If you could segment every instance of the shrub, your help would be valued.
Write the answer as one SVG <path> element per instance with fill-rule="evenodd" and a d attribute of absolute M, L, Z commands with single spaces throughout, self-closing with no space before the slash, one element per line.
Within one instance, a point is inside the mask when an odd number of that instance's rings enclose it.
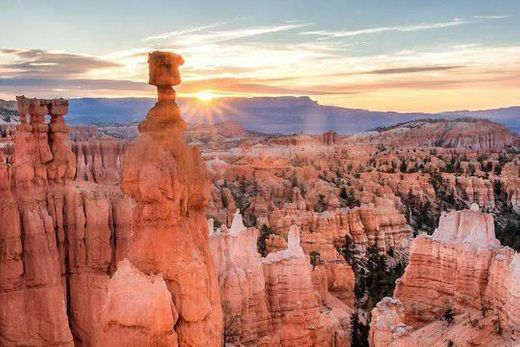
<path fill-rule="evenodd" d="M 452 308 L 445 310 L 444 314 L 443 315 L 442 319 L 448 323 L 448 326 L 452 324 L 450 323 L 453 323 L 455 315 L 455 314 Z"/>
<path fill-rule="evenodd" d="M 311 251 L 309 255 L 310 257 L 310 262 L 314 270 L 319 261 L 320 257 L 320 253 L 316 251 Z"/>
<path fill-rule="evenodd" d="M 265 224 L 263 224 L 260 230 L 260 234 L 257 241 L 257 249 L 260 254 L 264 257 L 267 255 L 266 245 L 265 241 L 271 234 L 275 234 L 274 233 L 270 227 L 269 227 Z"/>
<path fill-rule="evenodd" d="M 499 317 L 497 316 L 493 321 L 494 330 L 497 335 L 502 335 L 503 331 Z"/>
<path fill-rule="evenodd" d="M 346 207 L 353 208 L 361 205 L 360 201 L 355 197 L 354 191 L 353 187 L 348 190 L 344 187 L 342 187 L 340 191 L 340 192 L 339 196 L 342 202 L 342 204 L 346 206 Z"/>

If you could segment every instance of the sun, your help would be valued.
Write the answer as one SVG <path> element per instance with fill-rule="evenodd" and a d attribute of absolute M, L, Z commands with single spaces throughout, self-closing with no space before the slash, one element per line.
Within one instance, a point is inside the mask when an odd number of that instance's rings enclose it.
<path fill-rule="evenodd" d="M 199 100 L 204 102 L 208 102 L 215 98 L 216 96 L 216 95 L 209 91 L 201 91 L 197 93 L 196 96 Z"/>

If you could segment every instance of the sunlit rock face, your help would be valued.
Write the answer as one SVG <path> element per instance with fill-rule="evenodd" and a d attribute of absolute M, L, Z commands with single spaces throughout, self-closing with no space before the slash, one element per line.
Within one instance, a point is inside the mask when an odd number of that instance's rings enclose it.
<path fill-rule="evenodd" d="M 453 175 L 444 175 L 445 180 L 449 190 L 452 194 L 466 201 L 471 204 L 475 203 L 483 208 L 490 210 L 495 209 L 495 197 L 492 182 L 478 177 L 467 177 L 461 176 L 457 177 Z"/>
<path fill-rule="evenodd" d="M 476 150 L 500 150 L 515 143 L 515 134 L 505 126 L 482 119 L 457 119 L 450 121 L 442 121 L 420 120 L 414 121 L 397 126 L 390 127 L 375 134 L 370 134 L 376 139 L 387 144 L 391 142 L 401 146 L 405 145 L 454 148 L 466 148 Z"/>
<path fill-rule="evenodd" d="M 131 204 L 116 189 L 97 186 L 85 187 L 74 182 L 76 162 L 68 137 L 68 128 L 63 119 L 67 111 L 68 101 L 61 99 L 47 100 L 18 97 L 18 107 L 21 123 L 17 128 L 11 167 L 2 162 L 1 173 L 3 177 L 0 192 L 0 216 L 4 222 L 0 236 L 1 240 L 0 283 L 0 345 L 32 345 L 45 346 L 81 344 L 91 344 L 96 333 L 99 309 L 102 305 L 107 282 L 116 262 L 124 252 L 126 235 L 131 234 Z M 44 123 L 44 115 L 51 115 L 50 124 Z"/>
<path fill-rule="evenodd" d="M 404 323 L 404 310 L 402 302 L 387 297 L 380 301 L 372 311 L 372 319 L 369 334 L 369 347 L 410 347 L 425 346 L 444 347 L 449 343 L 455 346 L 462 346 L 467 345 L 501 347 L 506 346 L 516 346 L 515 342 L 507 339 L 496 332 L 496 316 L 488 315 L 484 317 L 469 313 L 457 314 L 450 324 L 442 320 L 436 320 L 423 327 L 416 329 Z"/>
<path fill-rule="evenodd" d="M 371 339 L 372 346 L 404 346 L 416 344 L 442 346 L 438 330 L 447 328 L 439 326 L 438 322 L 450 308 L 457 315 L 456 324 L 449 329 L 453 341 L 460 341 L 463 337 L 472 341 L 484 340 L 488 346 L 513 345 L 518 342 L 520 327 L 519 311 L 520 307 L 519 292 L 520 272 L 518 271 L 519 255 L 507 247 L 501 247 L 495 237 L 493 219 L 491 215 L 480 213 L 477 204 L 469 210 L 448 212 L 442 215 L 438 227 L 432 236 L 419 236 L 412 242 L 409 263 L 403 276 L 398 280 L 394 295 L 395 302 L 386 301 L 379 303 L 373 312 Z M 474 329 L 473 325 L 461 324 L 460 320 L 467 320 L 475 317 L 483 328 Z M 496 325 L 500 325 L 500 334 L 493 333 L 486 335 L 483 331 L 491 332 Z"/>
<path fill-rule="evenodd" d="M 149 56 L 150 74 L 150 83 L 158 87 L 159 100 L 139 126 L 141 136 L 126 150 L 122 165 L 121 190 L 134 199 L 133 221 L 134 225 L 132 238 L 128 250 L 128 257 L 133 266 L 146 276 L 161 275 L 172 298 L 172 313 L 175 339 L 182 346 L 220 346 L 222 339 L 222 314 L 220 302 L 220 293 L 214 263 L 210 255 L 205 211 L 210 191 L 208 173 L 197 149 L 187 146 L 180 135 L 186 126 L 174 101 L 176 95 L 170 85 L 179 84 L 178 65 L 183 61 L 180 57 L 170 53 L 154 52 Z M 118 331 L 123 332 L 130 322 L 123 315 L 100 321 L 102 328 L 110 337 Z M 163 331 L 163 325 L 153 325 L 140 340 L 147 345 L 153 345 L 157 335 Z M 124 301 L 127 291 L 119 291 L 109 298 L 105 305 L 112 306 L 112 301 Z M 131 316 L 137 319 L 146 313 L 146 304 L 128 309 L 135 310 Z"/>
<path fill-rule="evenodd" d="M 63 261 L 60 257 L 60 235 L 55 233 L 54 213 L 64 213 L 53 210 L 64 198 L 67 183 L 73 178 L 75 163 L 65 140 L 67 128 L 60 126 L 56 119 L 62 117 L 66 112 L 67 102 L 63 100 L 28 99 L 24 97 L 18 97 L 18 109 L 21 121 L 16 132 L 12 166 L 7 166 L 3 160 L 0 169 L 2 180 L 0 184 L 0 217 L 2 221 L 0 236 L 0 345 L 50 345 L 73 346 L 73 340 L 68 321 L 65 294 L 62 281 Z M 44 118 L 52 109 L 53 119 L 52 127 L 44 123 Z M 26 115 L 30 114 L 30 124 Z"/>
<path fill-rule="evenodd" d="M 413 241 L 411 249 L 409 264 L 404 275 L 398 282 L 394 296 L 402 301 L 407 311 L 407 322 L 411 324 L 430 321 L 439 317 L 447 308 L 460 309 L 470 307 L 478 310 L 481 306 L 481 300 L 487 284 L 491 260 L 499 244 L 494 235 L 492 216 L 475 211 L 459 211 L 444 214 L 441 218 L 438 228 L 432 237 L 420 236 Z"/>
<path fill-rule="evenodd" d="M 101 322 L 118 322 L 117 326 L 104 325 L 98 334 L 95 346 L 128 346 L 132 345 L 145 346 L 178 346 L 177 334 L 172 328 L 178 319 L 178 315 L 173 304 L 172 297 L 162 276 L 158 275 L 147 276 L 134 267 L 126 258 L 118 264 L 118 269 L 109 282 L 106 303 L 102 309 L 101 316 Z M 127 300 L 131 298 L 131 306 Z"/>
<path fill-rule="evenodd" d="M 334 250 L 334 245 L 341 246 L 345 241 L 345 237 L 349 236 L 358 247 L 364 251 L 371 246 L 375 246 L 383 252 L 390 249 L 401 250 L 407 248 L 412 231 L 404 216 L 398 212 L 393 201 L 379 198 L 375 203 L 352 209 L 340 209 L 321 213 L 309 211 L 304 203 L 294 204 L 285 204 L 283 208 L 275 210 L 269 217 L 270 227 L 279 234 L 293 224 L 297 225 L 305 232 L 302 236 L 303 247 L 306 248 L 306 243 L 313 244 L 321 242 L 313 239 L 320 238 Z"/>
<path fill-rule="evenodd" d="M 227 229 L 214 231 L 210 221 L 210 247 L 218 269 L 225 323 L 225 341 L 230 345 L 263 346 L 347 346 L 349 342 L 349 320 L 351 308 L 328 291 L 327 276 L 320 267 L 312 269 L 309 260 L 300 245 L 300 229 L 294 225 L 288 233 L 287 247 L 283 250 L 271 253 L 265 258 L 261 258 L 257 251 L 258 230 L 244 227 L 241 220 L 241 216 L 237 211 L 229 232 Z"/>
<path fill-rule="evenodd" d="M 402 323 L 404 319 L 404 308 L 402 303 L 398 300 L 386 297 L 380 301 L 372 311 L 371 323 L 369 333 L 369 345 L 373 347 L 378 346 L 406 346 L 407 342 L 412 346 L 414 341 L 405 341 L 410 332 L 413 328 Z M 396 340 L 400 340 L 398 344 L 395 343 Z"/>
<path fill-rule="evenodd" d="M 127 146 L 126 142 L 111 140 L 110 139 L 102 140 L 91 139 L 87 141 L 78 141 L 73 143 L 72 149 L 77 159 L 77 168 L 76 170 L 77 180 L 93 182 L 103 184 L 118 184 L 120 180 L 121 167 L 124 150 Z"/>
<path fill-rule="evenodd" d="M 500 182 L 506 195 L 506 199 L 510 204 L 513 209 L 518 213 L 520 213 L 520 161 L 517 159 L 513 161 L 505 164 L 502 170 L 502 176 Z"/>
<path fill-rule="evenodd" d="M 261 260 L 256 248 L 258 233 L 257 229 L 241 227 L 241 216 L 237 215 L 229 232 L 222 232 L 218 231 L 210 236 L 210 248 L 217 270 L 221 293 L 222 306 L 224 314 L 224 339 L 226 343 L 241 344 L 251 346 L 274 343 L 272 339 L 273 329 L 265 293 L 265 283 Z"/>
<path fill-rule="evenodd" d="M 219 289 L 213 261 L 210 256 L 204 209 L 207 203 L 209 191 L 209 177 L 197 149 L 189 147 L 183 142 L 180 134 L 184 123 L 173 100 L 174 91 L 161 80 L 159 101 L 141 127 L 142 135 L 124 157 L 122 144 L 108 142 L 75 146 L 77 157 L 72 150 L 63 116 L 67 113 L 67 101 L 17 98 L 21 123 L 16 131 L 12 153 L 7 164 L 2 150 L 0 157 L 0 216 L 4 222 L 0 235 L 0 346 L 106 346 L 151 345 L 220 346 L 222 341 L 222 318 Z M 50 123 L 43 122 L 46 115 L 50 115 Z M 177 56 L 172 56 L 174 63 L 179 61 Z"/>

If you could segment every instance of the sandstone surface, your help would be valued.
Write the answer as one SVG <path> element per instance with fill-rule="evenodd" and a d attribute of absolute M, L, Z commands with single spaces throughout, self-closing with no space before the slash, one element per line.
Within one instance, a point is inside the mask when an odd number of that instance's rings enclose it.
<path fill-rule="evenodd" d="M 491 215 L 479 212 L 479 207 L 475 203 L 470 210 L 448 212 L 442 215 L 437 229 L 432 236 L 419 236 L 412 242 L 409 263 L 403 276 L 398 280 L 394 295 L 395 300 L 386 297 L 374 310 L 370 336 L 371 346 L 439 345 L 448 338 L 454 341 L 467 340 L 494 346 L 503 345 L 512 346 L 518 343 L 520 324 L 518 312 L 520 308 L 518 285 L 520 281 L 518 267 L 520 256 L 509 248 L 501 246 L 495 237 L 493 219 Z M 451 309 L 457 317 L 453 326 L 443 327 L 438 322 Z M 473 329 L 479 325 L 481 329 Z"/>

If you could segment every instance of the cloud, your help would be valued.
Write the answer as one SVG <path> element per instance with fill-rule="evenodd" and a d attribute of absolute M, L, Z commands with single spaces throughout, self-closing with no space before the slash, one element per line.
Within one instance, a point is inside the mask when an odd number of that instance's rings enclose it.
<path fill-rule="evenodd" d="M 142 91 L 149 90 L 153 90 L 147 83 L 123 80 L 99 79 L 60 79 L 38 78 L 14 77 L 8 78 L 0 78 L 0 86 L 5 87 L 31 87 L 52 88 L 75 89 L 82 89 L 87 90 L 91 89 L 104 90 L 138 90 Z"/>
<path fill-rule="evenodd" d="M 342 94 L 346 91 L 354 91 L 358 94 L 365 92 L 374 92 L 384 90 L 397 90 L 401 89 L 416 90 L 450 90 L 476 87 L 495 88 L 502 88 L 511 87 L 518 88 L 520 79 L 520 70 L 502 75 L 475 76 L 462 79 L 454 77 L 450 78 L 445 76 L 441 78 L 426 80 L 417 78 L 417 79 L 382 81 L 367 84 L 359 83 L 350 83 L 330 85 L 317 85 L 313 88 L 323 91 L 322 95 L 335 94 Z"/>
<path fill-rule="evenodd" d="M 45 90 L 46 96 L 50 92 L 53 96 L 55 90 L 61 90 L 75 91 L 75 95 L 83 95 L 76 93 L 83 91 L 88 92 L 93 90 L 97 91 L 116 92 L 123 94 L 130 92 L 136 93 L 139 95 L 155 95 L 155 89 L 151 86 L 144 82 L 139 82 L 124 80 L 86 79 L 56 79 L 15 77 L 13 78 L 0 78 L 0 86 L 4 90 L 10 90 L 17 93 L 36 90 Z M 211 90 L 216 91 L 223 95 L 246 95 L 250 94 L 271 95 L 320 95 L 337 94 L 336 91 L 323 91 L 311 88 L 302 88 L 280 87 L 267 84 L 264 80 L 233 78 L 218 78 L 214 79 L 204 79 L 185 82 L 177 88 L 179 92 L 189 94 L 198 92 L 202 90 Z M 346 92 L 347 95 L 352 92 Z"/>
<path fill-rule="evenodd" d="M 221 95 L 257 96 L 262 95 L 308 95 L 324 99 L 336 97 L 346 103 L 356 98 L 378 94 L 378 101 L 385 100 L 381 95 L 437 92 L 456 90 L 462 94 L 469 89 L 484 88 L 510 91 L 520 87 L 514 77 L 520 75 L 520 45 L 484 45 L 462 42 L 456 45 L 419 48 L 408 47 L 404 50 L 375 54 L 360 55 L 357 49 L 358 42 L 349 42 L 333 37 L 326 40 L 317 40 L 313 35 L 298 35 L 298 30 L 311 24 L 285 22 L 276 25 L 235 28 L 224 28 L 224 24 L 213 24 L 159 34 L 140 41 L 141 45 L 127 50 L 111 52 L 103 56 L 93 57 L 69 53 L 50 52 L 39 50 L 0 50 L 0 95 L 23 93 L 45 97 L 50 93 L 65 96 L 153 96 L 156 90 L 147 84 L 147 53 L 156 49 L 174 51 L 184 56 L 186 62 L 181 69 L 183 82 L 178 88 L 179 96 L 188 96 L 206 89 Z M 487 19 L 472 18 L 468 20 L 454 19 L 448 22 L 430 23 L 407 26 L 364 29 L 360 31 L 371 33 L 385 31 L 412 31 L 455 26 Z M 359 30 L 352 36 L 361 35 Z"/>
<path fill-rule="evenodd" d="M 224 22 L 220 23 L 216 23 L 208 25 L 201 26 L 180 30 L 167 32 L 152 36 L 145 38 L 144 41 L 148 41 L 161 40 L 173 38 L 185 35 L 203 31 L 217 27 L 222 25 L 226 23 Z"/>
<path fill-rule="evenodd" d="M 69 53 L 55 52 L 51 52 L 43 50 L 29 50 L 1 49 L 0 53 L 7 62 L 0 63 L 0 71 L 15 76 L 58 78 L 66 79 L 71 77 L 83 75 L 93 70 L 118 67 L 119 64 L 94 57 Z"/>
<path fill-rule="evenodd" d="M 452 65 L 450 66 L 419 66 L 405 67 L 389 68 L 372 70 L 356 73 L 359 74 L 402 74 L 413 73 L 424 72 L 439 71 L 443 71 L 463 68 L 465 66 L 459 65 Z"/>
<path fill-rule="evenodd" d="M 311 35 L 320 36 L 323 38 L 340 38 L 374 34 L 386 32 L 410 32 L 427 30 L 448 28 L 453 27 L 480 22 L 480 21 L 506 18 L 509 16 L 474 16 L 468 19 L 455 18 L 449 21 L 429 23 L 424 23 L 409 25 L 405 25 L 381 27 L 369 28 L 357 30 L 343 31 L 329 31 L 325 30 L 309 31 L 300 32 L 301 35 Z"/>
<path fill-rule="evenodd" d="M 226 78 L 218 78 L 214 79 L 205 79 L 193 81 L 188 81 L 179 86 L 179 91 L 185 93 L 195 93 L 204 90 L 210 90 L 218 92 L 222 94 L 240 95 L 247 94 L 274 95 L 322 95 L 335 94 L 337 92 L 315 89 L 311 86 L 307 87 L 285 87 L 268 84 L 266 80 L 260 79 Z M 278 80 L 274 78 L 270 82 L 277 82 Z M 353 93 L 352 90 L 344 93 L 349 94 Z"/>
<path fill-rule="evenodd" d="M 385 32 L 408 32 L 424 30 L 438 29 L 458 26 L 474 22 L 474 21 L 455 18 L 455 19 L 446 22 L 428 23 L 424 23 L 412 25 L 405 25 L 385 27 L 366 28 L 366 29 L 346 31 L 330 31 L 322 30 L 301 32 L 300 35 L 313 35 L 325 37 L 336 38 L 351 37 L 355 36 L 373 34 Z"/>
<path fill-rule="evenodd" d="M 239 39 L 249 38 L 274 33 L 288 31 L 305 27 L 311 25 L 310 23 L 285 23 L 277 25 L 260 26 L 222 30 L 207 30 L 221 25 L 217 24 L 183 30 L 164 33 L 146 38 L 147 41 L 164 41 L 163 44 L 172 44 L 184 46 L 191 46 L 208 44 L 212 44 L 231 41 Z"/>
<path fill-rule="evenodd" d="M 183 83 L 178 87 L 179 95 L 189 95 L 204 90 L 210 90 L 223 95 L 356 95 L 384 90 L 431 90 L 465 88 L 472 86 L 499 85 L 503 88 L 518 87 L 518 83 L 510 76 L 518 76 L 520 68 L 517 57 L 520 53 L 520 46 L 500 46 L 458 45 L 435 51 L 423 50 L 409 50 L 370 56 L 350 56 L 336 50 L 331 42 L 291 44 L 283 43 L 251 43 L 237 44 L 229 42 L 216 45 L 180 48 L 186 59 L 186 64 L 182 67 Z M 19 75 L 3 74 L 0 84 L 4 93 L 8 90 L 18 93 L 28 90 L 40 90 L 43 94 L 57 89 L 66 96 L 125 95 L 154 95 L 154 89 L 147 84 L 145 48 L 123 52 L 113 52 L 117 59 L 107 59 L 120 62 L 120 69 L 129 69 L 134 74 L 142 74 L 140 78 L 123 78 L 124 74 L 118 75 L 110 74 L 112 80 L 104 79 L 97 69 L 80 76 L 66 75 L 67 78 L 53 77 L 47 74 Z M 41 55 L 37 51 L 23 54 L 27 58 Z M 424 65 L 424 62 L 436 62 L 437 65 Z M 401 74 L 409 74 L 405 81 Z"/>
<path fill-rule="evenodd" d="M 471 18 L 480 19 L 501 19 L 508 18 L 511 16 L 501 15 L 482 15 L 478 16 L 474 16 Z"/>

